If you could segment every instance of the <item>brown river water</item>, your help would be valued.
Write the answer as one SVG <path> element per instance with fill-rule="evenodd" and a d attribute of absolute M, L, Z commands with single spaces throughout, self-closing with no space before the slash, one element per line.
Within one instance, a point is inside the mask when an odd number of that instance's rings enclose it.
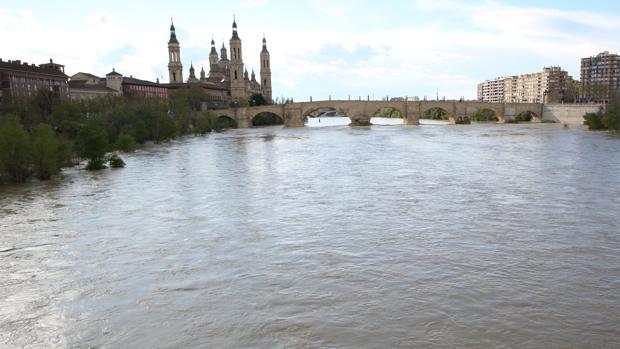
<path fill-rule="evenodd" d="M 147 146 L 125 157 L 127 168 L 89 172 L 74 167 L 52 181 L 0 187 L 0 348 L 542 348 L 620 348 L 620 137 L 558 125 L 384 126 L 349 128 L 331 119 L 320 123 L 329 127 L 247 129 L 179 139 L 165 144 Z"/>

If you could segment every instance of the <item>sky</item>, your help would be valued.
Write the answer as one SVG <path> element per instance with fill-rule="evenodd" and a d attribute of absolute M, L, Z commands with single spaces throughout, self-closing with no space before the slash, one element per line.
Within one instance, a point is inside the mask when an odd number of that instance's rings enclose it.
<path fill-rule="evenodd" d="M 189 67 L 192 63 L 198 73 L 203 65 L 207 71 L 211 38 L 215 39 L 218 53 L 223 41 L 228 48 L 235 14 L 242 43 L 245 66 L 259 73 L 259 54 L 264 33 L 271 56 L 273 97 L 292 97 L 296 101 L 331 99 L 419 96 L 476 99 L 476 84 L 487 79 L 540 71 L 546 66 L 560 66 L 578 80 L 580 59 L 606 51 L 618 53 L 620 49 L 620 1 L 490 0 L 388 0 L 384 1 L 346 0 L 250 0 L 202 1 L 82 0 L 0 0 L 0 58 L 40 64 L 50 60 L 63 64 L 68 75 L 85 72 L 102 76 L 113 70 L 142 79 L 168 81 L 167 63 L 167 45 L 170 21 L 173 16 L 180 44 L 185 79 L 189 74 Z"/>

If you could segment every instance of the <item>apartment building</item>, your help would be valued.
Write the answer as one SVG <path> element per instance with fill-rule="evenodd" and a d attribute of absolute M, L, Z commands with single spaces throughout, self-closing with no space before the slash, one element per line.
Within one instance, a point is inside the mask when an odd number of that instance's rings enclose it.
<path fill-rule="evenodd" d="M 504 77 L 486 81 L 478 85 L 478 100 L 486 102 L 499 103 L 552 103 L 571 102 L 577 99 L 578 95 L 575 82 L 570 75 L 559 67 L 545 67 L 541 72 L 512 76 Z"/>
<path fill-rule="evenodd" d="M 614 54 L 605 51 L 595 56 L 581 59 L 581 92 L 580 97 L 584 100 L 603 101 L 607 101 L 614 95 L 620 93 L 620 55 Z"/>

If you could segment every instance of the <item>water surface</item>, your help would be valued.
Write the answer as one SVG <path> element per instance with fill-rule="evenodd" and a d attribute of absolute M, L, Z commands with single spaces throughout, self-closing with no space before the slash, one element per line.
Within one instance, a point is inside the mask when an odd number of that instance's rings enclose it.
<path fill-rule="evenodd" d="M 484 347 L 607 348 L 620 347 L 620 139 L 606 134 L 563 128 L 557 125 L 383 126 L 352 128 L 341 126 L 294 129 L 270 128 L 236 130 L 150 146 L 125 157 L 127 168 L 93 173 L 71 168 L 51 182 L 1 187 L 0 195 L 0 348 L 355 348 Z"/>

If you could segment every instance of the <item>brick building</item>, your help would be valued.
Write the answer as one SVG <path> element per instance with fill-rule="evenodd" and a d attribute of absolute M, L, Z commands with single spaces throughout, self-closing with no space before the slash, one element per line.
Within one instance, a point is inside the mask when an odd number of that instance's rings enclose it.
<path fill-rule="evenodd" d="M 56 63 L 55 64 L 51 58 L 49 63 L 37 65 L 18 60 L 10 61 L 5 61 L 0 58 L 0 99 L 9 98 L 33 97 L 40 90 L 47 90 L 51 91 L 60 98 L 65 98 L 69 96 L 68 77 L 64 71 L 64 66 Z"/>

